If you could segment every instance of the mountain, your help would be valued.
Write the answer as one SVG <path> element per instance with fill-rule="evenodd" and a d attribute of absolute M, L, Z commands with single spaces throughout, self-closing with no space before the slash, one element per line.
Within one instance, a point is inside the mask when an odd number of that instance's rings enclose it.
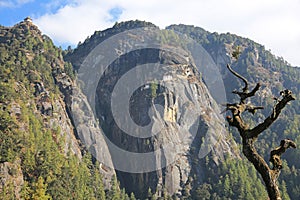
<path fill-rule="evenodd" d="M 102 168 L 99 163 L 95 161 L 80 140 L 71 117 L 68 105 L 70 95 L 76 87 L 71 77 L 74 77 L 72 66 L 63 61 L 62 50 L 54 46 L 50 38 L 40 32 L 38 28 L 30 20 L 26 19 L 12 27 L 0 27 L 0 89 L 0 175 L 0 199 L 85 199 L 100 199 L 116 197 L 129 197 L 120 190 L 113 171 Z M 108 188 L 111 184 L 110 191 L 105 191 L 104 183 Z"/>
<path fill-rule="evenodd" d="M 165 193 L 181 197 L 185 186 L 189 184 L 199 184 L 204 177 L 202 168 L 206 166 L 204 156 L 199 160 L 199 152 L 204 152 L 202 145 L 213 149 L 209 157 L 215 160 L 216 164 L 223 161 L 226 154 L 235 157 L 239 157 L 238 153 L 234 151 L 235 143 L 227 139 L 227 131 L 222 120 L 220 108 L 214 100 L 200 76 L 198 71 L 187 51 L 184 55 L 176 53 L 180 44 L 184 42 L 182 38 L 177 38 L 169 32 L 165 32 L 150 24 L 143 22 L 135 21 L 126 23 L 117 24 L 113 27 L 114 31 L 108 30 L 101 32 L 97 32 L 71 53 L 66 55 L 65 59 L 71 62 L 78 71 L 79 77 L 83 77 L 80 81 L 83 85 L 96 84 L 96 115 L 100 121 L 101 127 L 109 140 L 118 147 L 130 152 L 140 153 L 142 158 L 151 161 L 146 164 L 150 170 L 132 170 L 141 164 L 135 159 L 131 159 L 131 153 L 124 154 L 125 160 L 131 162 L 129 168 L 118 170 L 122 152 L 117 151 L 109 144 L 109 148 L 112 156 L 112 160 L 122 187 L 125 187 L 126 191 L 133 192 L 139 197 L 145 197 L 149 188 L 160 196 Z M 131 75 L 130 81 L 123 84 L 128 86 L 121 89 L 126 90 L 133 89 L 132 97 L 128 98 L 130 116 L 125 115 L 123 121 L 118 124 L 116 117 L 123 115 L 124 106 L 119 106 L 117 111 L 113 111 L 112 98 L 119 79 Z M 137 124 L 141 126 L 151 125 L 141 131 L 152 133 L 153 127 L 159 126 L 160 130 L 159 134 L 148 135 L 144 137 L 137 131 L 135 126 L 129 126 L 125 131 L 120 124 L 131 124 L 131 118 Z M 87 49 L 97 49 L 102 41 L 107 42 L 112 50 L 107 54 L 108 48 L 102 54 L 102 48 L 88 55 Z M 95 67 L 106 62 L 105 60 L 94 63 L 95 60 L 101 59 L 101 57 L 113 57 L 112 61 L 107 68 L 103 69 Z M 154 47 L 157 37 L 159 42 L 167 42 L 158 47 Z M 221 141 L 211 147 L 208 140 Z M 92 75 L 104 69 L 102 77 Z M 154 107 L 156 114 L 148 115 L 149 110 Z M 136 83 L 135 77 L 140 77 L 144 83 Z M 122 98 L 126 104 L 126 99 L 124 94 L 116 98 Z M 155 64 L 159 64 L 163 68 L 155 69 Z M 135 89 L 129 86 L 133 84 L 138 84 Z M 145 65 L 151 63 L 149 71 Z M 90 95 L 88 88 L 82 90 L 87 90 L 86 96 Z M 154 152 L 151 157 L 144 154 Z M 107 40 L 116 37 L 111 43 Z M 114 112 L 118 112 L 118 116 L 114 116 Z M 142 44 L 142 50 L 137 45 Z M 145 43 L 150 47 L 144 47 Z M 139 69 L 139 65 L 144 67 Z M 195 181 L 193 177 L 198 177 Z M 184 51 L 183 46 L 180 50 Z"/>
<path fill-rule="evenodd" d="M 151 199 L 246 199 L 266 199 L 267 195 L 261 180 L 255 170 L 239 152 L 239 138 L 236 130 L 226 128 L 221 111 L 221 103 L 234 102 L 235 96 L 230 92 L 242 86 L 227 70 L 226 65 L 231 64 L 232 68 L 245 77 L 253 86 L 257 81 L 263 84 L 257 98 L 250 99 L 256 104 L 266 107 L 256 117 L 247 116 L 252 124 L 257 123 L 271 112 L 274 104 L 273 97 L 279 96 L 279 92 L 285 88 L 291 89 L 299 100 L 300 69 L 291 66 L 284 60 L 273 55 L 262 46 L 249 39 L 228 33 L 224 34 L 212 33 L 198 27 L 183 25 L 172 25 L 163 30 L 151 23 L 137 20 L 119 23 L 104 31 L 97 31 L 74 49 L 64 51 L 54 46 L 50 38 L 42 34 L 30 20 L 26 19 L 12 27 L 0 27 L 0 109 L 0 132 L 1 136 L 0 173 L 0 193 L 4 198 L 45 199 L 129 199 L 128 194 L 132 193 L 130 198 Z M 282 138 L 289 137 L 299 144 L 299 101 L 294 101 L 282 114 L 275 124 L 259 138 L 257 149 L 268 161 L 270 150 L 275 147 Z M 284 168 L 279 179 L 284 199 L 298 199 L 300 195 L 299 169 L 300 164 L 297 158 L 300 154 L 299 149 L 284 154 Z M 237 61 L 230 55 L 239 46 L 241 53 Z"/>
<path fill-rule="evenodd" d="M 252 88 L 259 81 L 262 86 L 258 94 L 258 98 L 250 99 L 254 104 L 266 107 L 257 117 L 247 116 L 253 124 L 260 121 L 270 114 L 275 103 L 273 97 L 278 97 L 280 92 L 286 88 L 290 89 L 295 95 L 297 99 L 299 99 L 300 77 L 300 68 L 292 66 L 281 57 L 277 57 L 263 46 L 247 38 L 240 37 L 229 33 L 224 34 L 210 33 L 201 28 L 192 26 L 182 25 L 172 25 L 166 28 L 186 34 L 203 46 L 212 57 L 221 72 L 224 82 L 228 101 L 233 103 L 235 97 L 231 92 L 237 88 L 242 88 L 241 83 L 232 79 L 232 75 L 226 69 L 226 64 L 231 64 L 232 68 L 247 79 L 252 84 Z M 283 114 L 258 140 L 258 149 L 263 156 L 268 160 L 271 149 L 277 146 L 279 141 L 284 138 L 289 138 L 294 139 L 298 145 L 300 140 L 299 133 L 299 100 L 297 100 L 285 110 Z M 286 168 L 278 179 L 288 188 L 288 193 L 291 199 L 299 199 L 299 181 L 295 181 L 299 178 L 299 170 L 300 164 L 296 158 L 299 156 L 299 150 L 289 152 L 284 156 Z M 231 55 L 237 46 L 241 48 L 241 53 L 238 60 L 232 59 Z M 237 130 L 232 130 L 236 141 L 240 141 L 238 135 L 233 132 Z"/>

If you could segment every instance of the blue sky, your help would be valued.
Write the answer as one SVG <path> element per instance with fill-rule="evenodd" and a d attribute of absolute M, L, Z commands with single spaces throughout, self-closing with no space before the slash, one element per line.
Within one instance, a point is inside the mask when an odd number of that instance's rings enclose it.
<path fill-rule="evenodd" d="M 121 15 L 123 11 L 122 8 L 118 7 L 115 7 L 111 9 L 110 8 L 109 13 L 112 17 L 110 21 L 114 22 L 117 21 L 118 21 L 118 20 Z"/>
<path fill-rule="evenodd" d="M 41 1 L 35 0 L 0 0 L 0 24 L 3 25 L 7 26 L 11 26 L 20 21 L 26 17 L 29 16 L 38 18 L 46 13 L 54 13 L 60 8 L 66 5 L 68 1 L 39 0 Z"/>
<path fill-rule="evenodd" d="M 133 20 L 137 19 L 149 21 L 163 28 L 168 25 L 181 23 L 190 24 L 201 27 L 209 31 L 223 33 L 230 32 L 245 37 L 247 37 L 263 45 L 277 56 L 281 56 L 290 63 L 295 66 L 300 66 L 300 0 L 183 0 L 178 1 L 170 0 L 60 0 L 0 0 L 0 25 L 11 26 L 23 20 L 25 17 L 30 16 L 43 33 L 51 37 L 56 45 L 65 47 L 69 45 L 75 46 L 89 36 L 96 30 L 102 30 L 111 27 L 117 21 Z"/>

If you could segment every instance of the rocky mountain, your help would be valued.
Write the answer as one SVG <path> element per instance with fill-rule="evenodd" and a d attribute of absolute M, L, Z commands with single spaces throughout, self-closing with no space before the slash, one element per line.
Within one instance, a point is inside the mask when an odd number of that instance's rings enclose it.
<path fill-rule="evenodd" d="M 110 192 L 118 196 L 127 196 L 122 194 L 114 178 L 114 171 L 104 170 L 97 162 L 93 162 L 91 155 L 83 145 L 77 133 L 69 109 L 70 96 L 76 87 L 71 77 L 74 77 L 72 66 L 64 61 L 62 55 L 62 50 L 54 46 L 50 38 L 42 34 L 38 28 L 28 18 L 12 27 L 0 27 L 0 130 L 0 199 L 7 199 L 83 199 L 102 198 L 113 196 L 109 193 L 105 194 L 105 190 L 103 184 L 115 186 Z M 93 188 L 86 185 L 95 185 Z"/>
<path fill-rule="evenodd" d="M 149 188 L 160 196 L 165 193 L 181 197 L 185 186 L 192 183 L 196 185 L 200 183 L 205 175 L 202 169 L 205 162 L 204 156 L 210 153 L 210 158 L 215 160 L 216 164 L 223 161 L 226 154 L 235 157 L 239 157 L 239 153 L 235 152 L 236 144 L 228 136 L 223 117 L 220 115 L 221 111 L 202 79 L 192 57 L 182 48 L 181 54 L 176 53 L 178 46 L 185 41 L 171 33 L 162 31 L 148 23 L 139 22 L 120 23 L 113 27 L 116 33 L 122 33 L 121 35 L 107 34 L 110 30 L 96 33 L 71 53 L 66 55 L 66 60 L 70 61 L 78 71 L 78 77 L 87 75 L 87 79 L 80 79 L 84 85 L 96 82 L 96 114 L 102 129 L 110 141 L 115 145 L 124 150 L 141 154 L 141 158 L 149 161 L 144 169 L 135 171 L 141 161 L 133 159 L 129 153 L 123 155 L 131 162 L 127 169 L 119 168 L 121 158 L 125 162 L 114 148 L 109 145 L 113 163 L 122 187 L 126 187 L 126 191 L 133 192 L 139 197 L 145 197 Z M 130 75 L 129 82 L 122 84 L 121 90 L 133 90 L 132 96 L 126 101 L 124 94 L 117 98 L 122 98 L 128 105 L 130 116 L 125 116 L 120 124 L 131 124 L 131 120 L 141 126 L 149 126 L 141 131 L 151 133 L 157 125 L 160 129 L 159 134 L 148 135 L 144 137 L 137 131 L 137 127 L 131 126 L 124 129 L 118 123 L 116 118 L 121 117 L 124 106 L 119 107 L 114 112 L 113 95 L 120 79 Z M 111 56 L 116 53 L 115 59 L 105 68 L 101 77 L 94 81 L 94 66 L 101 65 L 106 60 L 93 63 L 101 57 Z M 87 49 L 97 49 L 101 41 L 108 42 L 107 37 L 115 38 L 109 55 L 101 55 L 101 49 L 87 56 Z M 138 80 L 133 79 L 141 76 L 144 81 L 134 88 L 130 88 L 130 84 L 137 84 Z M 154 46 L 159 42 L 159 47 L 136 47 L 141 43 Z M 148 115 L 149 110 L 154 107 L 156 114 Z M 210 141 L 219 141 L 215 143 L 210 145 Z M 145 154 L 153 152 L 152 157 Z M 162 68 L 154 67 L 158 63 Z M 150 63 L 149 70 L 146 65 Z M 118 116 L 113 116 L 116 111 Z M 131 31 L 124 33 L 126 29 Z M 85 59 L 89 61 L 79 62 Z M 95 45 L 90 47 L 90 43 Z"/>
<path fill-rule="evenodd" d="M 284 60 L 273 55 L 262 46 L 249 39 L 230 34 L 211 33 L 199 27 L 183 25 L 172 25 L 163 30 L 148 22 L 132 21 L 117 23 L 111 28 L 103 31 L 97 31 L 74 49 L 64 51 L 54 46 L 50 38 L 42 34 L 30 19 L 26 19 L 12 27 L 0 27 L 0 143 L 0 195 L 7 199 L 66 199 L 128 199 L 131 192 L 130 199 L 199 199 L 266 199 L 266 194 L 261 181 L 253 167 L 240 155 L 238 143 L 240 139 L 234 129 L 228 129 L 221 113 L 221 103 L 233 102 L 235 97 L 231 92 L 242 85 L 225 69 L 228 63 L 239 73 L 246 77 L 254 86 L 256 82 L 262 82 L 262 87 L 257 98 L 250 100 L 266 108 L 257 114 L 258 118 L 247 116 L 253 125 L 270 113 L 274 104 L 273 97 L 277 97 L 283 88 L 291 89 L 299 100 L 300 70 L 291 66 Z M 299 127 L 299 101 L 295 101 L 283 114 L 281 118 L 259 139 L 258 148 L 267 160 L 269 151 L 283 138 L 288 137 L 300 144 Z M 300 195 L 299 169 L 300 163 L 295 157 L 300 155 L 299 149 L 285 155 L 284 169 L 279 181 L 284 199 L 298 199 Z M 230 55 L 238 47 L 242 53 L 237 60 Z"/>
<path fill-rule="evenodd" d="M 241 83 L 232 79 L 232 75 L 226 69 L 226 64 L 230 64 L 232 68 L 247 79 L 251 83 L 253 88 L 256 83 L 260 82 L 262 86 L 258 93 L 258 97 L 250 100 L 257 105 L 261 105 L 265 107 L 257 117 L 247 116 L 253 124 L 258 123 L 265 117 L 269 115 L 272 110 L 275 103 L 274 98 L 278 97 L 280 92 L 286 88 L 290 89 L 295 95 L 297 99 L 299 99 L 300 77 L 300 68 L 292 66 L 286 61 L 282 57 L 278 57 L 272 54 L 270 50 L 266 50 L 264 46 L 249 39 L 228 33 L 225 34 L 211 33 L 201 28 L 192 26 L 182 25 L 172 25 L 166 28 L 186 34 L 202 45 L 211 56 L 221 72 L 224 82 L 228 101 L 233 102 L 235 97 L 231 92 L 237 88 L 237 84 L 241 89 Z M 268 160 L 270 150 L 275 147 L 280 140 L 284 138 L 290 138 L 295 140 L 299 145 L 299 112 L 299 101 L 295 100 L 277 121 L 259 139 L 258 149 L 263 156 Z M 299 175 L 299 170 L 300 164 L 295 158 L 300 155 L 298 150 L 292 152 L 288 152 L 284 157 L 287 164 L 288 165 L 279 179 L 287 186 L 289 195 L 291 199 L 299 199 L 299 181 L 295 181 Z M 232 59 L 231 54 L 237 47 L 241 48 L 238 60 Z M 234 130 L 230 130 L 232 131 L 236 141 L 239 141 L 240 137 L 235 136 Z"/>

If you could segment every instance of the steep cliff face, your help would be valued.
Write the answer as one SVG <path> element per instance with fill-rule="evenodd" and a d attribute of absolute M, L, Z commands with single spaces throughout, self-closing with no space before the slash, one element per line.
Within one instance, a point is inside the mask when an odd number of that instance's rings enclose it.
<path fill-rule="evenodd" d="M 187 50 L 182 49 L 180 54 L 174 49 L 183 44 L 168 42 L 173 36 L 173 32 L 165 32 L 155 29 L 155 34 L 163 39 L 161 48 L 138 48 L 129 52 L 125 47 L 140 44 L 148 44 L 152 29 L 148 29 L 144 36 L 135 32 L 126 33 L 126 38 L 135 38 L 135 44 L 130 40 L 119 40 L 111 53 L 118 55 L 103 72 L 97 83 L 95 107 L 100 126 L 110 142 L 128 153 L 122 158 L 112 145 L 108 145 L 112 157 L 112 161 L 122 186 L 129 192 L 133 192 L 139 197 L 144 197 L 150 187 L 159 197 L 165 193 L 182 197 L 190 186 L 200 184 L 204 177 L 205 157 L 208 153 L 210 159 L 214 160 L 216 165 L 223 160 L 225 154 L 231 156 L 238 157 L 238 152 L 235 152 L 236 145 L 228 136 L 219 106 L 211 95 L 201 77 L 206 75 L 199 72 L 191 55 Z M 66 57 L 77 66 L 79 73 L 85 73 L 79 69 L 81 64 L 77 59 L 84 60 L 81 56 L 85 48 L 84 43 Z M 89 38 L 89 43 L 93 43 L 95 47 L 102 43 L 94 43 L 94 37 L 99 41 L 99 33 Z M 93 71 L 94 66 L 101 65 L 101 60 L 98 64 L 89 63 L 85 71 Z M 131 83 L 142 78 L 144 82 L 133 89 Z M 125 91 L 130 96 L 115 96 L 118 91 Z M 101 55 L 96 53 L 87 60 L 101 59 Z M 140 159 L 135 160 L 130 156 L 135 153 L 140 155 Z M 130 124 L 133 122 L 139 126 L 121 127 L 125 124 Z M 121 101 L 129 106 L 115 106 L 114 102 L 122 104 Z M 128 109 L 128 115 L 123 116 L 123 109 Z M 142 162 L 145 167 L 143 171 L 139 169 Z M 87 86 L 93 79 L 82 84 Z M 141 126 L 143 132 L 137 131 Z M 123 28 L 129 26 L 124 23 Z M 124 164 L 128 167 L 124 171 Z M 159 130 L 157 134 L 155 129 Z"/>
<path fill-rule="evenodd" d="M 76 135 L 86 150 L 90 151 L 95 158 L 98 159 L 100 165 L 99 170 L 102 175 L 102 179 L 106 188 L 110 187 L 111 180 L 115 173 L 114 169 L 112 167 L 112 159 L 104 137 L 102 136 L 104 135 L 102 130 L 97 123 L 98 121 L 94 118 L 93 114 L 93 110 L 91 109 L 86 97 L 82 92 L 80 88 L 75 84 L 77 83 L 72 83 L 69 88 L 62 89 L 64 92 L 66 98 L 65 98 L 68 103 L 67 105 L 69 116 L 73 123 L 73 126 L 76 131 Z M 107 165 L 103 165 L 104 162 Z"/>
<path fill-rule="evenodd" d="M 1 199 L 47 199 L 51 197 L 55 199 L 74 198 L 79 200 L 85 184 L 94 180 L 98 188 L 89 193 L 91 198 L 98 195 L 99 191 L 105 192 L 98 187 L 102 185 L 98 169 L 88 158 L 87 151 L 79 140 L 71 114 L 70 105 L 70 98 L 79 96 L 81 92 L 71 92 L 77 88 L 71 79 L 72 71 L 71 66 L 63 61 L 61 49 L 55 47 L 49 37 L 42 35 L 38 28 L 29 20 L 25 20 L 12 27 L 0 27 L 0 193 Z M 109 183 L 114 172 L 107 170 L 103 173 L 105 182 Z M 93 170 L 93 178 L 92 178 L 89 170 Z"/>
<path fill-rule="evenodd" d="M 121 61 L 111 69 L 112 72 L 105 75 L 104 79 L 99 82 L 97 96 L 98 94 L 98 116 L 104 116 L 103 126 L 107 127 L 105 131 L 110 139 L 114 143 L 122 148 L 132 152 L 146 152 L 153 151 L 171 143 L 171 148 L 163 149 L 162 155 L 154 160 L 157 164 L 157 170 L 155 172 L 144 174 L 130 174 L 119 171 L 118 173 L 121 183 L 128 190 L 143 194 L 150 187 L 154 192 L 157 188 L 159 195 L 164 187 L 171 194 L 178 194 L 180 197 L 184 185 L 188 184 L 189 178 L 195 175 L 198 177 L 196 181 L 200 182 L 204 175 L 201 167 L 203 160 L 195 162 L 194 160 L 200 159 L 210 151 L 204 149 L 206 145 L 214 151 L 211 154 L 217 163 L 224 158 L 224 154 L 235 156 L 237 155 L 233 151 L 234 144 L 226 141 L 226 131 L 222 119 L 219 115 L 220 111 L 205 85 L 193 71 L 196 71 L 192 64 L 185 61 L 173 55 L 168 55 L 168 53 L 157 50 L 153 52 L 149 51 L 141 53 L 141 56 L 156 54 L 157 61 L 165 65 L 164 70 L 163 79 L 157 82 L 157 88 L 153 88 L 153 83 L 150 82 L 134 92 L 129 108 L 131 116 L 136 123 L 143 125 L 147 125 L 152 120 L 164 125 L 159 134 L 153 137 L 145 138 L 136 138 L 129 135 L 122 131 L 114 121 L 112 114 L 104 111 L 111 110 L 110 104 L 112 100 L 100 98 L 104 96 L 111 96 L 112 91 L 107 88 L 112 88 L 116 84 L 110 80 L 118 80 L 119 74 L 113 74 L 120 66 L 124 66 Z M 159 113 L 159 117 L 152 116 L 148 116 L 149 109 L 154 104 L 158 104 L 162 107 Z M 173 159 L 174 162 L 169 165 L 165 166 L 160 161 L 161 160 Z M 147 58 L 141 60 L 137 57 L 128 59 L 139 62 L 148 62 Z M 218 141 L 216 145 L 209 144 L 210 140 Z M 137 63 L 127 63 L 127 66 L 136 66 Z M 136 74 L 136 76 L 142 76 L 142 74 Z"/>
<path fill-rule="evenodd" d="M 105 194 L 99 172 L 103 175 L 105 185 L 109 186 L 112 178 L 115 174 L 127 193 L 134 192 L 137 197 L 146 198 L 149 188 L 156 197 L 170 195 L 185 198 L 202 198 L 204 193 L 234 199 L 250 192 L 248 181 L 241 188 L 239 180 L 244 181 L 248 178 L 230 180 L 229 174 L 235 173 L 237 178 L 241 173 L 236 168 L 246 170 L 243 161 L 227 160 L 223 157 L 239 157 L 236 145 L 228 135 L 219 105 L 225 102 L 218 93 L 219 81 L 223 79 L 229 103 L 234 98 L 230 93 L 240 85 L 225 68 L 226 64 L 231 63 L 233 68 L 252 82 L 262 81 L 262 90 L 258 92 L 260 98 L 252 100 L 256 104 L 265 106 L 266 110 L 259 113 L 259 121 L 272 110 L 273 99 L 283 87 L 292 89 L 299 99 L 300 69 L 293 68 L 281 58 L 276 58 L 262 46 L 250 40 L 229 34 L 210 33 L 200 28 L 182 25 L 167 27 L 190 36 L 205 48 L 192 48 L 186 35 L 179 36 L 172 31 L 160 30 L 153 24 L 139 21 L 124 22 L 104 31 L 98 31 L 73 51 L 68 52 L 64 59 L 71 62 L 78 73 L 78 81 L 73 81 L 72 67 L 62 59 L 62 50 L 53 45 L 51 39 L 41 33 L 31 21 L 26 20 L 12 27 L 0 27 L 0 196 L 7 199 L 20 198 L 41 198 L 50 196 L 54 199 L 62 199 L 66 198 L 83 199 L 99 198 Z M 271 132 L 266 133 L 258 144 L 264 153 L 284 135 L 299 141 L 299 101 L 296 101 L 271 128 Z M 299 186 L 298 182 L 300 164 L 292 153 L 285 156 L 294 166 L 284 171 L 283 177 L 290 188 Z M 238 60 L 233 60 L 230 55 L 236 46 L 240 46 L 241 54 Z M 298 190 L 290 190 L 290 194 L 293 199 L 299 199 Z M 231 192 L 229 184 L 240 189 L 240 193 Z M 220 75 L 210 64 L 214 61 L 221 73 Z M 204 49 L 208 52 L 211 58 L 203 59 Z M 106 197 L 113 200 L 112 192 L 108 190 Z M 256 186 L 256 180 L 262 185 L 257 177 L 252 185 Z M 117 183 L 113 182 L 114 189 L 118 190 Z M 89 151 L 95 158 L 89 157 Z M 254 176 L 252 168 L 249 174 Z M 100 187 L 86 187 L 88 185 Z"/>

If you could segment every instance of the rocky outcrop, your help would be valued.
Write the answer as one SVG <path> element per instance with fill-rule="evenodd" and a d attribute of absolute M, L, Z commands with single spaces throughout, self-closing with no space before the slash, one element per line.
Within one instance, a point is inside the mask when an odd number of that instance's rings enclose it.
<path fill-rule="evenodd" d="M 136 45 L 131 41 L 116 40 L 121 43 L 115 43 L 111 54 L 119 55 L 104 71 L 98 82 L 93 79 L 94 67 L 102 63 L 86 63 L 87 68 L 81 70 L 76 59 L 74 61 L 79 69 L 79 76 L 86 74 L 87 80 L 81 85 L 97 84 L 95 102 L 96 113 L 99 123 L 90 120 L 89 112 L 80 114 L 83 125 L 91 124 L 96 127 L 100 124 L 102 131 L 98 132 L 105 134 L 113 164 L 122 187 L 125 187 L 127 192 L 134 192 L 137 197 L 143 198 L 150 187 L 158 196 L 162 196 L 166 191 L 169 195 L 183 197 L 183 191 L 187 185 L 195 185 L 200 184 L 205 175 L 203 166 L 205 162 L 203 158 L 207 155 L 217 163 L 224 159 L 225 154 L 238 157 L 238 152 L 235 152 L 235 143 L 229 139 L 225 127 L 225 123 L 218 105 L 200 76 L 206 76 L 198 71 L 189 53 L 181 48 L 181 53 L 177 53 L 176 46 L 165 45 L 160 48 L 146 48 L 127 51 L 127 48 Z M 145 35 L 130 33 L 128 38 L 138 38 L 134 42 L 146 45 L 152 33 L 150 28 Z M 90 137 L 84 138 L 84 142 L 89 144 L 93 143 L 93 129 L 89 128 Z M 130 88 L 130 84 L 141 78 L 145 81 L 134 89 Z M 81 56 L 80 48 L 84 48 L 84 44 L 68 57 L 77 58 Z M 85 59 L 95 61 L 101 59 L 101 55 L 94 55 Z M 123 91 L 125 96 L 114 97 L 117 92 Z M 83 107 L 78 106 L 75 110 L 79 113 Z M 80 96 L 77 101 L 83 101 L 84 96 Z M 144 171 L 140 170 L 139 166 L 145 166 Z M 123 116 L 122 114 L 126 113 L 128 108 L 129 115 Z M 114 102 L 121 104 L 114 107 Z M 155 68 L 155 62 L 160 68 Z M 117 82 L 126 80 L 123 84 Z M 117 151 L 118 147 L 124 151 Z M 89 106 L 85 105 L 84 111 Z M 143 131 L 139 132 L 140 126 Z M 136 125 L 131 126 L 132 122 Z"/>
<path fill-rule="evenodd" d="M 64 99 L 60 101 L 56 102 L 56 109 L 64 112 L 56 112 L 57 116 L 60 116 L 59 121 L 55 120 L 52 120 L 51 124 L 60 124 L 67 133 L 71 133 L 66 135 L 68 143 L 66 143 L 65 149 L 69 148 L 80 157 L 81 157 L 81 154 L 78 147 L 76 146 L 81 145 L 85 150 L 89 150 L 95 158 L 100 158 L 106 162 L 104 163 L 112 163 L 111 157 L 105 141 L 103 137 L 101 137 L 103 134 L 96 121 L 93 117 L 93 111 L 90 109 L 85 96 L 75 82 L 72 81 L 69 76 L 64 73 L 58 63 L 54 68 L 52 72 L 54 78 L 57 84 L 64 95 Z M 103 162 L 100 162 L 100 171 L 103 176 L 103 180 L 105 187 L 109 188 L 111 179 L 115 175 L 115 171 L 112 168 L 112 164 L 108 165 L 103 165 Z M 68 144 L 72 145 L 69 147 Z"/>
<path fill-rule="evenodd" d="M 96 120 L 93 114 L 93 110 L 91 109 L 85 96 L 78 87 L 74 84 L 72 87 L 72 94 L 70 98 L 72 98 L 72 103 L 69 108 L 71 114 L 70 116 L 73 120 L 74 125 L 76 129 L 76 134 L 78 138 L 79 138 L 85 149 L 89 150 L 95 158 L 99 161 L 100 167 L 100 171 L 103 176 L 103 180 L 105 187 L 110 187 L 111 180 L 115 173 L 113 168 L 112 159 L 106 142 L 104 136 L 102 129 L 99 127 L 98 120 Z"/>
<path fill-rule="evenodd" d="M 23 174 L 21 168 L 21 161 L 22 160 L 18 159 L 13 162 L 14 163 L 8 162 L 0 163 L 0 191 L 3 192 L 3 188 L 6 188 L 6 193 L 11 193 L 11 192 L 15 193 L 10 195 L 13 196 L 17 199 L 20 199 L 21 195 L 21 190 L 24 183 Z"/>
<path fill-rule="evenodd" d="M 149 187 L 154 191 L 156 191 L 158 196 L 162 196 L 164 187 L 171 195 L 175 194 L 181 197 L 184 185 L 188 184 L 189 178 L 194 175 L 198 176 L 196 182 L 201 182 L 201 177 L 205 176 L 201 167 L 204 163 L 201 159 L 209 153 L 215 161 L 217 163 L 224 158 L 224 154 L 228 154 L 232 156 L 238 156 L 233 150 L 234 144 L 226 140 L 227 131 L 225 129 L 224 122 L 221 116 L 219 108 L 211 96 L 206 86 L 197 75 L 192 72 L 196 70 L 192 63 L 186 61 L 171 54 L 157 50 L 157 55 L 158 63 L 167 64 L 163 68 L 162 80 L 157 81 L 156 93 L 153 97 L 153 85 L 150 83 L 134 93 L 130 103 L 130 111 L 131 116 L 136 123 L 144 125 L 152 121 L 158 124 L 163 124 L 159 134 L 149 138 L 136 138 L 121 130 L 114 120 L 114 117 L 107 110 L 111 109 L 111 99 L 102 98 L 111 96 L 111 92 L 109 89 L 115 86 L 116 82 L 111 82 L 111 80 L 118 80 L 119 74 L 114 73 L 123 64 L 121 59 L 113 68 L 98 85 L 98 102 L 97 106 L 99 118 L 103 127 L 107 127 L 105 131 L 110 140 L 123 149 L 132 152 L 148 152 L 161 149 L 161 154 L 158 154 L 155 160 L 157 170 L 154 172 L 136 174 L 118 171 L 119 178 L 122 184 L 128 191 L 132 191 L 139 195 L 145 194 Z M 161 105 L 161 109 L 158 116 L 148 116 L 149 108 L 155 104 Z M 135 66 L 139 62 L 147 62 L 147 59 L 140 60 L 135 57 L 128 60 L 138 60 L 137 63 L 127 63 L 127 66 Z M 153 55 L 155 52 L 142 52 Z M 171 143 L 171 148 L 163 148 L 170 145 Z M 187 75 L 187 68 L 191 71 Z M 193 162 L 196 158 L 199 162 Z M 131 165 L 137 165 L 140 163 L 134 163 Z M 137 77 L 143 74 L 136 74 Z M 160 160 L 166 160 L 165 163 Z"/>
<path fill-rule="evenodd" d="M 75 127 L 72 114 L 77 114 L 71 107 L 72 98 L 80 98 L 81 93 L 73 82 L 69 75 L 72 71 L 72 67 L 63 61 L 62 50 L 55 47 L 50 38 L 42 34 L 29 18 L 11 27 L 0 27 L 0 49 L 6 55 L 0 57 L 1 68 L 0 73 L 1 98 L 0 107 L 1 142 L 0 179 L 0 199 L 42 198 L 34 195 L 37 182 L 41 177 L 45 182 L 44 189 L 51 192 L 51 187 L 59 182 L 65 187 L 63 175 L 67 174 L 78 166 L 84 168 L 89 165 L 89 170 L 93 170 L 93 176 L 99 175 L 98 168 L 93 165 L 96 163 L 87 164 L 87 161 L 82 159 L 83 155 L 88 155 L 87 148 L 92 149 L 88 146 L 84 146 L 80 139 L 81 130 Z M 115 171 L 100 165 L 107 187 Z M 104 150 L 106 143 L 101 141 L 100 154 L 110 159 L 110 153 Z M 69 186 L 70 194 L 64 193 L 62 198 L 71 198 L 75 191 Z M 83 126 L 85 130 L 95 133 L 96 129 L 87 124 Z M 73 183 L 74 175 L 68 181 Z M 20 195 L 22 189 L 26 193 Z M 85 187 L 81 182 L 79 187 Z M 85 119 L 84 114 L 79 117 Z M 75 164 L 69 165 L 69 161 Z M 102 179 L 98 177 L 97 181 Z"/>

